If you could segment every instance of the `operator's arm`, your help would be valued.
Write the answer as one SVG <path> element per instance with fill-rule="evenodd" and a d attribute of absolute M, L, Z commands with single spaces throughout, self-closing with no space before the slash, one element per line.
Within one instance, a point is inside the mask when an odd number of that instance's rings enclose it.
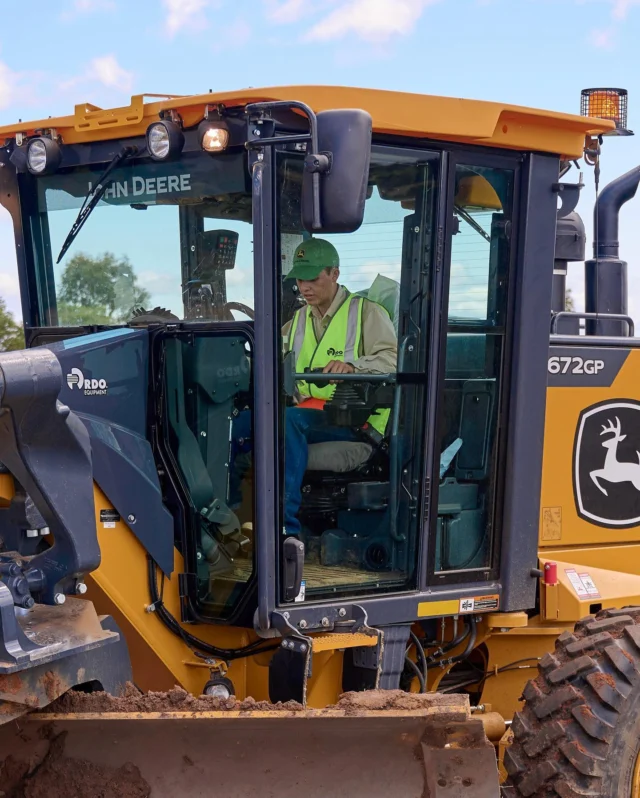
<path fill-rule="evenodd" d="M 393 324 L 387 312 L 378 304 L 366 301 L 363 308 L 362 335 L 364 352 L 353 364 L 356 372 L 365 373 L 394 373 L 397 368 L 397 339 Z"/>

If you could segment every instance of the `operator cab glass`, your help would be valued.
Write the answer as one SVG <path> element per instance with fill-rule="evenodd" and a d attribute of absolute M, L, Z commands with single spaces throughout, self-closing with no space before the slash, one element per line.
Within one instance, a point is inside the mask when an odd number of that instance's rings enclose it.
<path fill-rule="evenodd" d="M 446 321 L 445 372 L 440 391 L 438 428 L 441 451 L 456 452 L 450 464 L 440 475 L 436 532 L 432 539 L 432 566 L 437 578 L 452 572 L 488 572 L 494 560 L 497 540 L 495 503 L 498 465 L 498 423 L 504 366 L 512 213 L 513 171 L 458 163 L 455 169 L 455 233 L 452 237 L 450 268 L 443 312 Z"/>
<path fill-rule="evenodd" d="M 127 162 L 111 173 L 112 183 L 59 264 L 57 257 L 90 187 L 97 181 L 105 165 L 81 168 L 36 179 L 26 174 L 23 180 L 33 182 L 37 192 L 37 211 L 30 216 L 35 265 L 40 292 L 41 326 L 114 325 L 130 322 L 140 310 L 163 309 L 177 319 L 207 318 L 216 321 L 248 317 L 245 310 L 253 307 L 253 260 L 251 226 L 251 202 L 246 164 L 242 154 L 222 154 L 213 158 L 203 153 L 185 153 L 178 162 L 158 163 L 146 159 Z"/>
<path fill-rule="evenodd" d="M 345 360 L 345 327 L 338 331 L 340 309 L 332 305 L 329 324 L 312 305 L 313 330 L 307 322 L 305 354 L 292 356 L 292 327 L 304 324 L 305 303 L 296 280 L 287 277 L 294 265 L 294 254 L 311 236 L 300 228 L 300 159 L 282 155 L 279 161 L 280 243 L 282 270 L 282 326 L 286 373 L 295 381 L 283 390 L 284 442 L 284 536 L 292 534 L 291 523 L 297 521 L 294 531 L 305 544 L 303 584 L 297 600 L 404 590 L 416 585 L 423 493 L 420 480 L 424 466 L 426 374 L 431 309 L 429 299 L 434 251 L 434 213 L 437 197 L 438 155 L 431 153 L 412 154 L 390 148 L 373 149 L 364 221 L 359 230 L 350 234 L 317 235 L 335 246 L 340 259 L 335 301 L 349 306 L 355 296 L 363 299 L 359 310 L 361 327 L 351 357 L 356 373 L 337 379 L 333 388 L 317 365 L 333 358 Z"/>

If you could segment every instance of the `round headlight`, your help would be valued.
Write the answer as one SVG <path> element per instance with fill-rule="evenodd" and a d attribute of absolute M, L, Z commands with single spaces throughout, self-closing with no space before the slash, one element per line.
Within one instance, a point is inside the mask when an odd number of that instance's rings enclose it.
<path fill-rule="evenodd" d="M 221 699 L 227 699 L 235 695 L 235 689 L 232 682 L 226 677 L 217 676 L 209 680 L 205 685 L 203 689 L 203 694 Z"/>
<path fill-rule="evenodd" d="M 50 174 L 56 171 L 60 164 L 62 156 L 61 149 L 57 142 L 45 137 L 32 139 L 27 145 L 27 166 L 30 172 L 35 175 L 39 175 Z"/>
<path fill-rule="evenodd" d="M 151 124 L 147 130 L 147 145 L 149 153 L 154 160 L 166 160 L 177 155 L 182 151 L 184 144 L 184 136 L 182 130 L 176 123 L 166 120 Z"/>

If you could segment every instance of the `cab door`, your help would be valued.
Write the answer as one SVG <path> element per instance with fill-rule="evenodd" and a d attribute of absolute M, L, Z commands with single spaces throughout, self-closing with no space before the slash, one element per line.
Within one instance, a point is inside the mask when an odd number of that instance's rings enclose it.
<path fill-rule="evenodd" d="M 276 603 L 281 607 L 306 607 L 321 602 L 405 593 L 417 590 L 426 497 L 423 487 L 426 458 L 427 403 L 435 266 L 437 258 L 437 213 L 440 194 L 442 162 L 438 153 L 382 146 L 373 148 L 364 223 L 355 233 L 317 235 L 334 246 L 340 260 L 334 301 L 324 318 L 301 302 L 296 281 L 288 277 L 296 248 L 310 238 L 300 225 L 301 159 L 281 152 L 275 164 L 279 223 L 279 327 L 285 352 L 281 382 L 279 416 L 280 487 Z M 330 326 L 341 302 L 350 302 L 353 297 L 362 298 L 352 375 L 316 374 L 313 360 L 294 363 L 286 353 L 296 311 L 313 314 L 312 349 L 330 358 L 343 356 Z M 332 383 L 334 394 L 327 402 L 309 402 L 307 395 Z M 292 505 L 299 521 L 299 531 L 292 535 L 286 524 Z M 311 386 L 304 395 L 298 390 L 303 383 Z"/>

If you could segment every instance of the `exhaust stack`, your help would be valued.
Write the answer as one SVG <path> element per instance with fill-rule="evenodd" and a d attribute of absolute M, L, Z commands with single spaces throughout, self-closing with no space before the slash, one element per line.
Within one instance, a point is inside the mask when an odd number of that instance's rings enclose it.
<path fill-rule="evenodd" d="M 627 314 L 628 299 L 627 278 L 627 263 L 619 258 L 619 215 L 622 205 L 634 197 L 640 182 L 640 165 L 614 180 L 605 187 L 598 198 L 594 211 L 594 258 L 585 262 L 585 303 L 587 312 L 607 314 Z M 586 321 L 586 331 L 588 335 L 621 336 L 626 335 L 626 323 L 616 320 L 599 319 Z"/>

